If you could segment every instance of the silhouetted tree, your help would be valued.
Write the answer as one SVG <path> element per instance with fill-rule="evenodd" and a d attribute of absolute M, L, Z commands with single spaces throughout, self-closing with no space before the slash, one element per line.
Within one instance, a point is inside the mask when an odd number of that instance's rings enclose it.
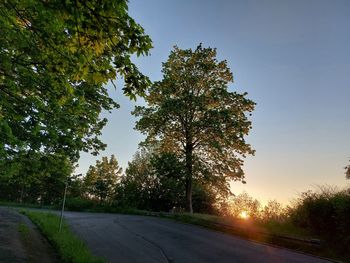
<path fill-rule="evenodd" d="M 261 205 L 259 201 L 248 194 L 248 193 L 244 192 L 232 198 L 230 202 L 230 212 L 232 216 L 237 217 L 238 217 L 244 212 L 250 217 L 255 218 L 259 218 L 260 216 L 261 209 Z"/>
<path fill-rule="evenodd" d="M 227 183 L 231 180 L 244 180 L 244 173 L 242 169 L 243 162 L 242 157 L 254 153 L 250 145 L 245 142 L 244 136 L 248 134 L 252 124 L 247 118 L 246 113 L 253 111 L 255 103 L 245 97 L 247 93 L 241 94 L 228 91 L 228 83 L 234 81 L 226 61 L 216 61 L 216 49 L 203 48 L 200 44 L 194 51 L 190 49 L 182 50 L 176 47 L 171 52 L 167 62 L 163 63 L 162 71 L 164 75 L 162 80 L 154 83 L 146 97 L 147 107 L 136 107 L 134 114 L 141 118 L 137 123 L 136 128 L 147 135 L 146 144 L 158 143 L 161 151 L 174 153 L 183 160 L 185 171 L 185 185 L 187 210 L 192 213 L 192 196 L 193 180 L 201 176 L 200 172 L 205 170 L 206 176 L 218 178 L 218 182 Z M 196 165 L 202 169 L 193 169 Z"/>
<path fill-rule="evenodd" d="M 129 206 L 141 209 L 145 209 L 159 211 L 167 211 L 174 209 L 177 211 L 183 211 L 185 206 L 185 185 L 186 175 L 183 162 L 173 153 L 165 153 L 147 150 L 146 148 L 143 148 L 135 154 L 133 160 L 129 163 L 124 176 L 122 176 L 121 182 L 118 186 L 118 191 L 116 199 L 116 203 L 121 206 Z M 213 186 L 210 182 L 203 180 L 194 180 L 193 185 L 193 197 L 194 211 L 199 212 L 212 213 L 217 212 L 216 203 L 220 198 L 225 198 L 223 192 L 226 193 L 226 189 L 223 191 L 218 188 L 218 184 Z"/>
<path fill-rule="evenodd" d="M 184 174 L 182 165 L 174 154 L 168 153 L 155 154 L 144 148 L 135 154 L 133 160 L 128 165 L 125 176 L 122 177 L 121 183 L 118 187 L 117 203 L 118 202 L 123 205 L 135 207 L 141 209 L 147 209 L 159 211 L 168 211 L 174 207 L 183 207 L 183 195 L 184 191 L 183 186 Z"/>
<path fill-rule="evenodd" d="M 264 207 L 261 213 L 261 218 L 264 220 L 269 221 L 273 220 L 274 221 L 278 221 L 282 220 L 286 218 L 286 211 L 281 203 L 280 203 L 276 200 L 269 200 L 267 204 Z"/>
<path fill-rule="evenodd" d="M 135 153 L 132 161 L 128 162 L 128 166 L 125 173 L 121 178 L 120 184 L 118 185 L 117 190 L 116 202 L 120 206 L 132 207 L 142 209 L 150 209 L 149 204 L 149 200 L 150 190 L 154 184 L 154 179 L 151 175 L 152 169 L 150 161 L 151 153 L 147 149 L 143 148 Z"/>

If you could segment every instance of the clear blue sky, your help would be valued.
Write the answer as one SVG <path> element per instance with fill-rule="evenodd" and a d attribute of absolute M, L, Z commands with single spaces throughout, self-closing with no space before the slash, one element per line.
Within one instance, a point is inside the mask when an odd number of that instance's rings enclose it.
<path fill-rule="evenodd" d="M 166 60 L 173 46 L 177 45 L 181 48 L 195 48 L 201 41 L 204 46 L 217 47 L 219 60 L 226 59 L 234 75 L 235 81 L 229 89 L 247 93 L 258 104 L 252 117 L 253 129 L 247 140 L 256 150 L 256 156 L 247 158 L 245 166 L 247 185 L 236 182 L 232 184 L 232 192 L 239 193 L 244 190 L 263 201 L 275 198 L 283 202 L 287 202 L 299 193 L 319 184 L 328 184 L 343 187 L 349 183 L 345 180 L 343 167 L 347 164 L 350 156 L 350 20 L 350 1 L 328 0 L 253 1 L 195 0 L 130 0 L 129 9 L 131 16 L 144 27 L 153 40 L 154 46 L 149 57 L 135 59 L 136 64 L 154 81 L 161 79 L 161 63 Z M 111 88 L 110 94 L 122 107 L 107 115 L 109 123 L 103 131 L 102 140 L 108 144 L 108 149 L 100 155 L 115 154 L 121 165 L 125 168 L 143 137 L 133 129 L 135 120 L 130 114 L 135 104 Z M 76 172 L 85 172 L 90 164 L 94 164 L 96 158 L 83 153 Z"/>

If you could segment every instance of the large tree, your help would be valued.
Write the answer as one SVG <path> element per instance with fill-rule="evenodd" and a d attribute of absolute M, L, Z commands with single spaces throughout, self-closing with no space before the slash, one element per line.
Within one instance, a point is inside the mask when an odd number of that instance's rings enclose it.
<path fill-rule="evenodd" d="M 229 180 L 244 180 L 244 173 L 242 169 L 243 162 L 242 157 L 254 153 L 250 145 L 245 142 L 245 137 L 251 128 L 251 123 L 247 117 L 247 113 L 253 111 L 255 103 L 246 98 L 246 93 L 242 94 L 228 91 L 228 84 L 234 80 L 226 61 L 217 61 L 215 48 L 203 48 L 200 44 L 195 50 L 188 49 L 184 50 L 175 47 L 168 59 L 163 65 L 163 79 L 157 82 L 150 88 L 146 98 L 147 106 L 136 107 L 134 114 L 140 118 L 135 128 L 147 135 L 145 143 L 158 143 L 163 151 L 169 151 L 177 154 L 185 162 L 186 178 L 185 182 L 187 206 L 188 211 L 192 213 L 192 185 L 194 177 L 200 177 L 225 186 L 229 189 Z"/>
<path fill-rule="evenodd" d="M 19 154 L 39 152 L 63 154 L 73 160 L 77 160 L 80 150 L 95 153 L 105 147 L 98 137 L 107 120 L 99 117 L 102 110 L 110 111 L 119 105 L 108 96 L 106 84 L 119 76 L 123 77 L 125 84 L 123 89 L 125 94 L 132 97 L 143 92 L 150 82 L 131 61 L 130 55 L 146 54 L 151 47 L 151 40 L 144 32 L 143 28 L 128 15 L 127 0 L 74 0 L 70 1 L 52 0 L 3 0 L 0 5 L 0 167 Z"/>

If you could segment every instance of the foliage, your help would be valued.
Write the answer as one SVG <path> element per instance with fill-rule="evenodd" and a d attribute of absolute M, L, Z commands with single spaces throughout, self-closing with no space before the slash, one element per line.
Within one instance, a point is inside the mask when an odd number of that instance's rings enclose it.
<path fill-rule="evenodd" d="M 76 161 L 81 150 L 96 153 L 105 146 L 98 137 L 107 120 L 99 116 L 102 110 L 109 111 L 119 106 L 109 96 L 104 84 L 115 79 L 118 74 L 124 78 L 125 85 L 123 89 L 125 94 L 133 98 L 138 94 L 142 95 L 145 89 L 151 83 L 131 61 L 130 54 L 146 55 L 151 47 L 151 40 L 144 32 L 143 28 L 128 15 L 127 0 L 88 0 L 64 1 L 52 0 L 44 1 L 22 0 L 3 0 L 0 4 L 0 170 L 10 161 L 23 153 L 32 152 L 58 153 Z"/>
<path fill-rule="evenodd" d="M 38 202 L 45 205 L 52 205 L 58 202 L 62 195 L 66 179 L 72 172 L 74 168 L 69 160 L 64 156 L 57 154 L 48 154 L 32 152 L 30 153 L 23 153 L 8 161 L 7 164 L 7 169 L 0 171 L 0 198 L 11 201 L 26 202 Z"/>
<path fill-rule="evenodd" d="M 242 168 L 243 163 L 242 158 L 254 152 L 244 138 L 251 128 L 251 123 L 247 118 L 246 113 L 253 111 L 255 103 L 245 97 L 247 93 L 241 94 L 228 91 L 228 83 L 234 80 L 225 60 L 220 62 L 216 59 L 216 50 L 211 48 L 203 48 L 200 44 L 194 51 L 190 49 L 184 50 L 175 47 L 168 59 L 163 65 L 163 80 L 154 83 L 146 97 L 147 107 L 136 107 L 134 115 L 141 117 L 137 123 L 136 128 L 147 135 L 145 144 L 159 144 L 162 151 L 175 153 L 184 164 L 186 175 L 185 181 L 187 210 L 192 212 L 192 190 L 193 180 L 209 180 L 215 184 L 219 184 L 229 190 L 229 180 L 244 180 L 244 174 Z"/>
<path fill-rule="evenodd" d="M 192 198 L 193 204 L 193 210 L 195 213 L 214 214 L 219 214 L 219 212 L 217 209 L 216 204 L 218 197 L 217 198 L 217 193 L 215 192 L 215 188 L 208 184 L 202 184 L 202 183 L 198 181 L 194 181 L 193 186 L 193 194 Z"/>
<path fill-rule="evenodd" d="M 350 190 L 337 191 L 328 187 L 323 187 L 318 191 L 309 191 L 302 193 L 295 206 L 291 214 L 291 218 L 296 225 L 312 230 L 315 233 L 338 244 L 338 250 L 342 247 L 345 248 L 350 246 Z"/>
<path fill-rule="evenodd" d="M 256 199 L 252 197 L 251 197 L 248 193 L 244 192 L 230 199 L 229 204 L 229 214 L 227 215 L 238 218 L 242 212 L 245 212 L 251 218 L 257 219 L 260 218 L 261 214 L 261 206 L 260 202 Z"/>
<path fill-rule="evenodd" d="M 92 263 L 105 262 L 105 261 L 92 255 L 83 242 L 71 233 L 67 225 L 64 222 L 61 232 L 58 232 L 59 222 L 59 217 L 55 215 L 50 213 L 46 213 L 29 211 L 22 212 L 29 217 L 38 227 L 41 231 L 55 247 L 59 253 L 62 262 L 79 263 Z"/>
<path fill-rule="evenodd" d="M 86 198 L 78 197 L 67 197 L 65 205 L 66 210 L 75 211 L 87 211 L 91 209 L 96 206 L 96 202 L 95 202 L 92 200 Z"/>
<path fill-rule="evenodd" d="M 102 157 L 101 161 L 97 160 L 95 166 L 90 166 L 88 170 L 84 179 L 84 186 L 88 195 L 97 198 L 102 202 L 107 201 L 111 202 L 114 196 L 116 187 L 122 173 L 122 168 L 120 168 L 116 159 L 114 155 L 111 155 L 110 160 L 106 157 Z"/>
<path fill-rule="evenodd" d="M 182 182 L 183 176 L 182 166 L 174 154 L 166 154 L 154 155 L 153 152 L 144 148 L 135 154 L 133 160 L 129 162 L 128 167 L 126 170 L 126 175 L 122 178 L 120 186 L 118 188 L 118 194 L 116 200 L 121 206 L 129 206 L 141 209 L 145 209 L 159 211 L 168 211 L 175 206 L 181 206 L 183 202 L 182 197 L 184 191 Z"/>
<path fill-rule="evenodd" d="M 350 163 L 349 165 L 345 167 L 345 174 L 347 179 L 350 179 Z"/>
<path fill-rule="evenodd" d="M 86 194 L 85 190 L 86 191 L 84 184 L 84 178 L 82 178 L 82 174 L 79 174 L 73 177 L 70 177 L 70 179 L 68 182 L 67 192 L 67 196 L 71 197 L 72 198 L 77 198 L 82 197 Z"/>
<path fill-rule="evenodd" d="M 251 196 L 246 192 L 241 193 L 241 194 L 231 197 L 226 201 L 221 202 L 219 208 L 222 215 L 236 218 L 240 218 L 243 212 L 250 218 L 252 218 L 256 221 L 263 223 L 270 222 L 281 223 L 286 221 L 289 217 L 289 211 L 290 207 L 285 207 L 280 203 L 276 200 L 269 200 L 266 205 L 263 206 L 260 201 Z"/>
<path fill-rule="evenodd" d="M 149 175 L 151 174 L 151 168 L 150 161 L 151 153 L 150 153 L 144 149 L 143 150 L 136 152 L 131 162 L 128 162 L 128 166 L 126 169 L 126 174 L 121 177 L 121 181 L 117 188 L 117 192 L 116 201 L 119 206 L 125 206 L 139 208 L 143 208 L 148 207 L 147 203 L 149 192 L 148 188 L 152 183 L 152 179 Z"/>
<path fill-rule="evenodd" d="M 183 183 L 184 179 L 184 175 L 183 166 L 177 157 L 177 156 L 171 153 L 162 153 L 164 154 L 153 155 L 151 159 L 152 172 L 151 177 L 152 175 L 155 179 L 156 184 L 153 190 L 151 203 L 157 204 L 154 210 L 161 211 L 168 211 L 176 207 L 182 207 L 184 200 L 184 185 Z"/>
<path fill-rule="evenodd" d="M 267 204 L 264 207 L 261 212 L 261 219 L 265 221 L 272 222 L 270 221 L 279 222 L 284 220 L 288 217 L 287 214 L 288 214 L 287 209 L 283 207 L 283 205 L 276 200 L 269 200 Z"/>
<path fill-rule="evenodd" d="M 126 175 L 122 177 L 121 181 L 117 188 L 116 205 L 126 207 L 134 207 L 138 209 L 143 209 L 155 211 L 182 211 L 185 206 L 185 189 L 184 185 L 185 177 L 184 165 L 174 153 L 159 153 L 154 150 L 143 148 L 135 154 L 133 160 L 129 163 L 126 171 Z M 193 193 L 194 207 L 195 212 L 216 212 L 215 202 L 217 201 L 217 195 L 216 188 L 208 184 L 202 184 L 195 180 Z"/>

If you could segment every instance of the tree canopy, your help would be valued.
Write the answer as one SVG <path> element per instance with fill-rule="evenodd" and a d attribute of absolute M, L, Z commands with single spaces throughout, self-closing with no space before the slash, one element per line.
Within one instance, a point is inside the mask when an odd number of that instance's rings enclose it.
<path fill-rule="evenodd" d="M 64 189 L 64 184 L 66 180 L 74 170 L 73 165 L 67 157 L 57 154 L 48 155 L 40 152 L 34 153 L 22 153 L 17 155 L 12 159 L 7 161 L 5 166 L 0 171 L 0 199 L 10 200 L 20 202 L 38 202 L 42 204 L 56 204 L 59 200 Z"/>
<path fill-rule="evenodd" d="M 183 186 L 182 182 L 183 178 L 182 166 L 176 156 L 172 154 L 156 154 L 151 150 L 143 148 L 135 154 L 133 159 L 128 165 L 125 176 L 124 175 L 118 188 L 118 193 L 116 199 L 118 205 L 133 207 L 140 209 L 144 209 L 156 211 L 168 211 L 174 207 L 181 207 L 183 199 L 181 195 L 183 192 Z"/>
<path fill-rule="evenodd" d="M 146 97 L 147 106 L 137 106 L 134 113 L 139 118 L 135 128 L 147 135 L 145 144 L 159 144 L 162 151 L 175 153 L 183 160 L 186 171 L 186 189 L 187 209 L 192 212 L 192 185 L 193 177 L 210 181 L 223 186 L 229 191 L 229 180 L 244 180 L 244 173 L 242 169 L 243 162 L 242 157 L 255 152 L 245 140 L 245 136 L 251 128 L 251 123 L 247 117 L 247 113 L 252 112 L 256 103 L 246 98 L 246 93 L 242 94 L 228 91 L 228 84 L 233 81 L 233 76 L 225 61 L 217 61 L 215 48 L 203 48 L 200 44 L 195 50 L 188 49 L 184 50 L 175 47 L 168 59 L 162 66 L 163 79 L 155 83 L 149 90 Z"/>
<path fill-rule="evenodd" d="M 75 161 L 79 156 L 79 150 L 96 153 L 105 147 L 98 137 L 107 120 L 99 116 L 102 110 L 109 111 L 119 106 L 109 96 L 105 85 L 120 75 L 126 84 L 123 89 L 125 94 L 133 98 L 138 94 L 143 94 L 145 89 L 150 83 L 149 79 L 141 73 L 131 60 L 131 54 L 142 55 L 147 54 L 152 45 L 150 38 L 144 33 L 144 29 L 128 15 L 127 0 L 79 0 L 71 1 L 49 0 L 3 0 L 0 5 L 0 166 L 22 152 L 44 152 L 49 154 L 56 153 L 62 154 Z"/>
<path fill-rule="evenodd" d="M 116 189 L 117 184 L 120 180 L 120 177 L 122 173 L 122 168 L 119 167 L 118 162 L 113 154 L 108 161 L 108 157 L 102 157 L 101 161 L 97 160 L 95 166 L 90 166 L 88 170 L 84 179 L 84 185 L 86 189 L 88 194 L 96 198 L 101 202 L 107 201 L 111 201 L 113 199 Z"/>
<path fill-rule="evenodd" d="M 129 162 L 126 170 L 126 174 L 121 177 L 121 180 L 117 187 L 116 205 L 123 207 L 131 207 L 144 210 L 161 211 L 183 211 L 185 203 L 185 171 L 183 163 L 175 153 L 164 153 L 160 152 L 155 148 L 151 149 L 141 148 L 134 156 L 133 160 Z M 209 183 L 197 180 L 194 180 L 193 191 L 194 209 L 196 212 L 213 213 L 218 213 L 217 208 L 218 197 L 222 198 L 216 186 L 212 187 Z"/>

